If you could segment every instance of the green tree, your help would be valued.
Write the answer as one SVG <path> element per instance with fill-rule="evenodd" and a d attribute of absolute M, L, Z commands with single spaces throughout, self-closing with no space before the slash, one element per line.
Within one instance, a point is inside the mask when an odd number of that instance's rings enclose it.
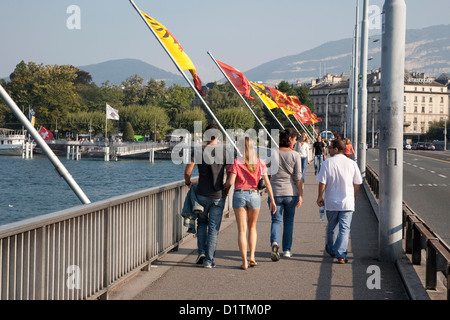
<path fill-rule="evenodd" d="M 229 108 L 220 110 L 216 113 L 217 118 L 225 129 L 232 129 L 234 130 L 241 129 L 245 131 L 249 129 L 254 128 L 255 122 L 255 118 L 247 108 L 239 107 L 233 107 Z"/>
<path fill-rule="evenodd" d="M 171 121 L 174 121 L 177 115 L 177 114 L 181 113 L 190 109 L 193 100 L 195 95 L 192 89 L 187 87 L 183 87 L 177 84 L 174 84 L 166 90 L 166 97 L 164 103 L 164 107 Z"/>
<path fill-rule="evenodd" d="M 144 135 L 153 133 L 156 126 L 157 132 L 158 130 L 163 138 L 169 128 L 169 119 L 166 113 L 163 108 L 150 105 L 129 105 L 131 106 L 124 107 L 120 109 L 120 121 L 129 122 L 132 126 L 137 134 Z"/>
<path fill-rule="evenodd" d="M 438 122 L 434 122 L 430 125 L 428 130 L 426 134 L 426 139 L 429 140 L 444 140 L 444 132 L 445 122 L 446 121 L 442 120 Z M 450 138 L 449 121 L 447 121 L 447 139 L 449 139 Z"/>
<path fill-rule="evenodd" d="M 134 131 L 132 126 L 130 122 L 126 122 L 123 134 L 123 141 L 134 141 Z"/>
<path fill-rule="evenodd" d="M 123 105 L 126 106 L 134 104 L 139 104 L 141 101 L 144 94 L 143 88 L 144 78 L 136 74 L 129 77 L 124 81 L 122 81 L 123 90 L 124 94 L 123 101 Z"/>
<path fill-rule="evenodd" d="M 202 130 L 205 129 L 206 125 L 206 119 L 205 112 L 201 109 L 197 107 L 196 108 L 179 113 L 177 115 L 174 121 L 174 127 L 176 128 L 185 129 L 192 133 L 194 132 L 194 122 L 197 121 L 202 121 Z"/>
<path fill-rule="evenodd" d="M 61 66 L 37 64 L 33 62 L 25 63 L 21 61 L 10 76 L 10 81 L 5 88 L 19 107 L 28 108 L 29 106 L 33 107 L 36 112 L 36 121 L 37 125 L 48 125 L 55 122 L 58 119 L 62 119 L 70 113 L 79 111 L 88 110 L 80 106 L 77 93 L 74 85 L 74 81 L 77 77 L 77 73 L 78 69 L 68 65 Z"/>

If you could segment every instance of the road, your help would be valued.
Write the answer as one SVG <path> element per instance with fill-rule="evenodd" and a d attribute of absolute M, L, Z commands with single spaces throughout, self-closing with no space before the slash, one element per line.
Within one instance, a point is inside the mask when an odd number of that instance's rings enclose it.
<path fill-rule="evenodd" d="M 403 176 L 403 200 L 434 230 L 446 243 L 450 245 L 450 152 L 434 151 L 424 151 L 404 151 Z M 368 149 L 366 162 L 377 172 L 379 172 L 379 149 Z"/>

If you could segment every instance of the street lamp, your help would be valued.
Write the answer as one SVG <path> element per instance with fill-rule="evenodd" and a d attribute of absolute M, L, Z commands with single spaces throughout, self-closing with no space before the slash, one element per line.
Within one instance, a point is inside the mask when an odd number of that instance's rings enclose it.
<path fill-rule="evenodd" d="M 328 99 L 330 94 L 339 93 L 337 92 L 342 92 L 341 88 L 340 90 L 337 90 L 329 92 L 326 97 L 326 110 L 325 127 L 325 133 L 327 140 L 328 138 L 328 106 Z"/>
<path fill-rule="evenodd" d="M 375 148 L 374 137 L 374 124 L 375 120 L 374 122 L 375 116 L 375 104 L 377 99 L 374 96 L 372 99 L 372 134 L 371 132 L 372 138 L 372 148 Z"/>
<path fill-rule="evenodd" d="M 447 117 L 442 118 L 444 119 L 444 146 L 443 151 L 446 151 L 447 139 Z"/>

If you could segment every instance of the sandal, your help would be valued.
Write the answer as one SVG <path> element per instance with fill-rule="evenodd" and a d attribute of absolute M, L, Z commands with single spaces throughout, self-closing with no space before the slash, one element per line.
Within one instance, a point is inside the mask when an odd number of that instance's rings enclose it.
<path fill-rule="evenodd" d="M 251 260 L 249 260 L 249 263 L 250 267 L 254 267 L 258 265 L 259 264 L 255 261 Z"/>

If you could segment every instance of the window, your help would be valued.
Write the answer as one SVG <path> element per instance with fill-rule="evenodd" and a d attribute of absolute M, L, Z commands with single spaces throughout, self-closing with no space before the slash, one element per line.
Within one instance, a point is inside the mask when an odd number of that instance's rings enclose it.
<path fill-rule="evenodd" d="M 420 112 L 425 113 L 425 106 L 422 106 L 422 111 Z"/>
<path fill-rule="evenodd" d="M 414 113 L 417 113 L 418 112 L 417 107 L 418 106 L 414 106 Z"/>

